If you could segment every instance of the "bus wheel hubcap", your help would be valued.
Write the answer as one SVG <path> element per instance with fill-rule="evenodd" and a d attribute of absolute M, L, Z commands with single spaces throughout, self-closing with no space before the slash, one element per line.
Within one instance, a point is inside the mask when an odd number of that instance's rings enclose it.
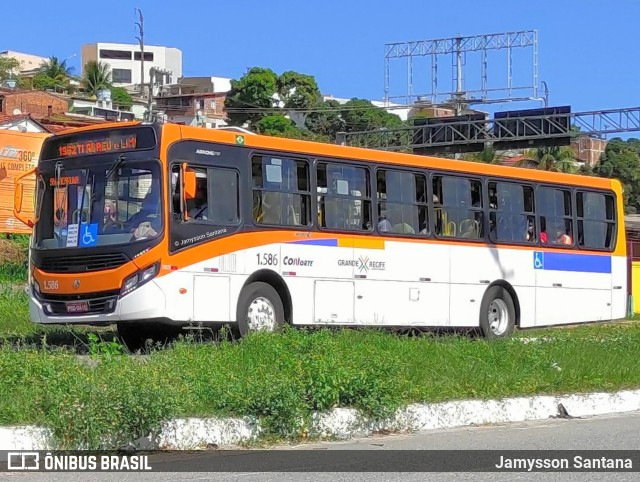
<path fill-rule="evenodd" d="M 263 297 L 257 297 L 249 306 L 247 315 L 247 319 L 250 331 L 273 331 L 276 325 L 275 310 L 271 301 Z"/>
<path fill-rule="evenodd" d="M 492 332 L 496 335 L 502 335 L 506 331 L 509 321 L 509 316 L 506 304 L 502 299 L 495 299 L 490 303 L 488 313 L 489 326 Z"/>

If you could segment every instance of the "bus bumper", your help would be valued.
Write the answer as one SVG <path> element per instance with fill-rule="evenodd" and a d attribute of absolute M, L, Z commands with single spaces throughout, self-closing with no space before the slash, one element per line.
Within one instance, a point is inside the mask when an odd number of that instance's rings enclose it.
<path fill-rule="evenodd" d="M 109 325 L 120 321 L 154 319 L 166 317 L 166 299 L 163 291 L 153 279 L 125 296 L 117 298 L 115 309 L 109 313 L 87 314 L 51 314 L 50 304 L 45 300 L 38 299 L 32 291 L 29 298 L 30 317 L 32 322 L 42 324 L 71 324 L 94 325 Z"/>

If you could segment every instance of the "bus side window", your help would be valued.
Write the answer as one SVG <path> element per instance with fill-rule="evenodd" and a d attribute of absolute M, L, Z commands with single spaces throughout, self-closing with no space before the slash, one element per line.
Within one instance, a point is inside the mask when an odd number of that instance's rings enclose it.
<path fill-rule="evenodd" d="M 408 235 L 418 234 L 423 235 L 428 234 L 427 191 L 427 182 L 424 174 L 390 169 L 378 169 L 377 174 L 378 208 L 379 217 L 378 222 L 378 231 L 384 233 L 394 233 Z"/>
<path fill-rule="evenodd" d="M 523 185 L 513 182 L 489 182 L 488 186 L 489 200 L 489 215 L 490 237 L 493 242 L 513 242 L 520 243 L 524 242 L 533 243 L 537 241 L 537 232 L 535 224 L 534 205 L 534 192 L 531 186 Z"/>
<path fill-rule="evenodd" d="M 176 221 L 181 218 L 181 210 L 180 185 L 181 181 L 180 174 L 180 165 L 174 165 L 172 169 L 171 176 L 171 191 L 172 215 Z"/>
<path fill-rule="evenodd" d="M 310 225 L 311 211 L 310 173 L 308 161 L 303 159 L 295 159 L 284 157 L 274 157 L 255 155 L 252 159 L 253 218 L 255 223 L 278 226 L 306 226 Z"/>
<path fill-rule="evenodd" d="M 318 222 L 321 227 L 333 229 L 356 231 L 368 231 L 372 229 L 371 208 L 371 189 L 368 169 L 364 168 L 335 163 L 319 162 L 317 169 Z"/>
<path fill-rule="evenodd" d="M 551 187 L 542 186 L 538 188 L 537 201 L 537 211 L 541 217 L 541 231 L 540 240 L 544 243 L 566 246 L 573 246 L 573 222 L 572 218 L 573 214 L 570 191 Z M 544 227 L 542 224 L 544 218 Z"/>
<path fill-rule="evenodd" d="M 204 220 L 208 219 L 208 170 L 204 168 L 188 167 L 188 170 L 196 172 L 196 193 L 194 197 L 187 200 L 185 210 L 188 215 L 188 220 L 200 219 Z M 171 193 L 172 215 L 174 220 L 178 221 L 182 220 L 183 209 L 182 204 L 181 193 L 182 177 L 180 165 L 174 165 L 172 169 L 172 181 Z"/>
<path fill-rule="evenodd" d="M 590 249 L 613 249 L 615 225 L 615 205 L 614 198 L 608 194 L 589 192 L 578 192 L 576 199 L 577 217 L 578 245 L 583 248 Z"/>
<path fill-rule="evenodd" d="M 434 205 L 435 214 L 436 236 L 449 237 L 469 239 L 478 239 L 483 237 L 482 187 L 479 181 L 456 176 L 439 176 L 433 176 L 433 194 L 437 196 L 441 205 Z"/>

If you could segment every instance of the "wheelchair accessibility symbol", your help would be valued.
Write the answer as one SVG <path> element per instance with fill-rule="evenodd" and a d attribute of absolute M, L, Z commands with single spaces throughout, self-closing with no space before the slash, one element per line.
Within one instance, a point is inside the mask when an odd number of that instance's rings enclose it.
<path fill-rule="evenodd" d="M 96 222 L 96 224 L 90 224 L 82 225 L 81 232 L 79 238 L 80 243 L 80 247 L 95 246 L 97 242 L 97 230 L 98 226 Z"/>
<path fill-rule="evenodd" d="M 534 259 L 534 269 L 544 269 L 544 253 L 542 252 L 537 252 L 533 251 Z"/>

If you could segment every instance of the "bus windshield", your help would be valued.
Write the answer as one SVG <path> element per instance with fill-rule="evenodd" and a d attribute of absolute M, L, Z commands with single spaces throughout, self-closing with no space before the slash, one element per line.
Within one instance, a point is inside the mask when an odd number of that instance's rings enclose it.
<path fill-rule="evenodd" d="M 54 172 L 41 172 L 42 179 L 38 184 L 38 209 L 39 219 L 35 227 L 35 247 L 39 249 L 82 248 L 130 243 L 159 236 L 163 228 L 160 163 L 152 160 L 118 160 L 115 170 L 113 162 L 73 169 L 62 169 L 58 166 Z"/>

